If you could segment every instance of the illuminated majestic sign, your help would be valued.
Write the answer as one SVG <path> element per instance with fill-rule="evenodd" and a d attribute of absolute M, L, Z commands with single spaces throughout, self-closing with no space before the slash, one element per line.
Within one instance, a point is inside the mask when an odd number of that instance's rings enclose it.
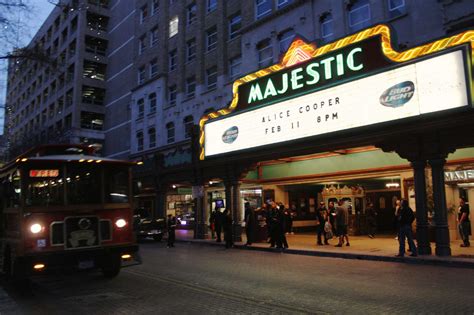
<path fill-rule="evenodd" d="M 29 176 L 32 177 L 58 177 L 59 175 L 59 170 L 57 169 L 43 169 L 41 170 L 30 170 L 29 172 Z"/>
<path fill-rule="evenodd" d="M 201 118 L 201 158 L 321 135 L 337 131 L 417 116 L 440 111 L 463 107 L 471 104 L 470 82 L 466 80 L 469 69 L 466 65 L 465 43 L 469 43 L 474 50 L 474 31 L 470 31 L 402 52 L 395 52 L 391 47 L 389 27 L 379 25 L 317 49 L 301 40 L 294 41 L 280 63 L 246 76 L 236 81 L 233 87 L 234 97 L 229 107 Z M 231 113 L 228 117 L 217 118 Z M 430 58 L 416 59 L 425 56 Z"/>
<path fill-rule="evenodd" d="M 474 181 L 474 170 L 460 170 L 458 171 L 446 171 L 445 174 L 445 181 L 448 182 L 457 182 L 470 181 Z"/>

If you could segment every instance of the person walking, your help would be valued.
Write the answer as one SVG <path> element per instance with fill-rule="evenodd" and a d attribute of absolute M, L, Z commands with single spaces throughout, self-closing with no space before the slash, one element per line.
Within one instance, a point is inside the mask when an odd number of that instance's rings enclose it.
<path fill-rule="evenodd" d="M 368 237 L 370 238 L 374 238 L 375 236 L 376 231 L 377 227 L 377 213 L 372 202 L 369 202 L 366 211 L 367 221 Z"/>
<path fill-rule="evenodd" d="M 174 247 L 175 237 L 176 220 L 175 216 L 174 218 L 171 214 L 168 214 L 167 226 L 168 236 L 167 248 Z"/>
<path fill-rule="evenodd" d="M 468 247 L 470 246 L 469 235 L 471 235 L 471 227 L 469 218 L 470 210 L 464 198 L 460 198 L 459 201 L 458 219 L 457 220 L 459 225 L 458 226 L 459 231 L 464 244 L 459 245 L 462 247 Z"/>
<path fill-rule="evenodd" d="M 405 253 L 405 238 L 407 239 L 411 253 L 410 256 L 415 257 L 417 256 L 417 248 L 414 242 L 412 230 L 412 224 L 415 219 L 414 211 L 409 207 L 407 199 L 402 199 L 401 202 L 399 217 L 399 233 L 398 237 L 399 245 L 399 253 L 395 256 L 399 257 L 403 257 Z"/>
<path fill-rule="evenodd" d="M 280 204 L 278 210 L 278 215 L 280 219 L 280 226 L 278 231 L 279 237 L 279 238 L 281 241 L 281 246 L 284 248 L 289 248 L 285 233 L 286 224 L 285 215 L 285 206 L 282 204 Z"/>
<path fill-rule="evenodd" d="M 336 227 L 337 234 L 339 237 L 339 243 L 335 246 L 337 247 L 341 247 L 344 243 L 344 239 L 346 239 L 346 246 L 350 246 L 347 228 L 349 221 L 348 209 L 344 204 L 342 200 L 338 200 L 338 206 L 336 209 L 336 220 L 337 229 Z"/>
<path fill-rule="evenodd" d="M 245 211 L 244 215 L 246 235 L 247 236 L 247 240 L 245 245 L 252 245 L 255 239 L 256 222 L 255 213 L 254 209 L 251 207 L 249 201 L 244 204 Z"/>
<path fill-rule="evenodd" d="M 220 208 L 216 207 L 215 212 L 214 222 L 216 235 L 216 242 L 221 242 L 222 229 L 223 221 L 223 213 L 221 213 Z"/>
<path fill-rule="evenodd" d="M 328 204 L 328 211 L 327 209 L 329 222 L 330 223 L 332 231 L 334 235 L 337 235 L 336 226 L 336 221 L 335 223 L 336 217 L 336 209 L 333 201 L 330 201 Z"/>
<path fill-rule="evenodd" d="M 214 209 L 211 213 L 209 219 L 209 225 L 211 232 L 211 238 L 214 239 L 216 235 L 215 230 L 215 226 L 216 210 Z"/>
<path fill-rule="evenodd" d="M 222 223 L 223 223 L 224 234 L 225 246 L 226 248 L 230 248 L 234 246 L 233 242 L 232 219 L 231 212 L 227 209 L 225 209 L 222 215 L 223 219 Z"/>
<path fill-rule="evenodd" d="M 280 218 L 278 209 L 275 202 L 271 202 L 270 207 L 270 209 L 268 217 L 270 236 L 270 247 L 273 247 L 282 248 L 282 242 L 280 236 L 281 222 L 281 218 Z"/>
<path fill-rule="evenodd" d="M 320 202 L 320 206 L 318 207 L 316 215 L 317 221 L 317 245 L 323 245 L 322 240 L 322 235 L 324 235 L 324 245 L 329 245 L 326 232 L 325 229 L 325 225 L 328 219 L 328 215 L 326 207 L 324 202 Z"/>

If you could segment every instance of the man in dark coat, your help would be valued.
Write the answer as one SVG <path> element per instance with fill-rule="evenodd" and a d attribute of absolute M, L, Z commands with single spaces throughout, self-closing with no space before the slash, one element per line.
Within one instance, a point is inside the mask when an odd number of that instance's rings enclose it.
<path fill-rule="evenodd" d="M 247 240 L 246 245 L 250 245 L 254 242 L 255 238 L 256 221 L 254 209 L 251 207 L 249 202 L 246 202 L 244 206 L 245 208 L 245 224 L 246 234 Z"/>
<path fill-rule="evenodd" d="M 174 247 L 175 237 L 176 220 L 175 216 L 174 218 L 171 214 L 168 214 L 167 227 L 168 235 L 168 239 L 167 246 L 168 248 L 173 247 Z"/>
<path fill-rule="evenodd" d="M 232 228 L 233 228 L 232 224 L 232 220 L 231 213 L 228 209 L 225 209 L 222 215 L 223 220 L 222 220 L 224 232 L 225 248 L 229 248 L 233 247 L 233 233 Z"/>
<path fill-rule="evenodd" d="M 412 209 L 410 208 L 406 199 L 402 199 L 401 204 L 399 218 L 399 234 L 398 238 L 399 244 L 399 252 L 397 257 L 403 257 L 405 253 L 405 239 L 406 237 L 411 251 L 410 256 L 417 256 L 417 248 L 414 242 L 412 230 L 412 224 L 415 219 L 415 216 Z"/>
<path fill-rule="evenodd" d="M 325 203 L 320 201 L 320 205 L 317 210 L 316 214 L 317 222 L 319 223 L 317 226 L 317 244 L 319 245 L 323 245 L 322 240 L 322 235 L 324 235 L 324 243 L 325 245 L 329 245 L 326 233 L 324 227 L 325 229 L 325 224 L 328 219 L 327 208 L 326 210 Z"/>
<path fill-rule="evenodd" d="M 215 228 L 216 236 L 216 242 L 221 242 L 222 225 L 223 223 L 223 213 L 221 213 L 219 208 L 216 208 L 214 219 Z"/>
<path fill-rule="evenodd" d="M 377 213 L 373 205 L 373 203 L 369 202 L 366 211 L 367 221 L 368 235 L 370 238 L 374 238 L 377 227 Z"/>

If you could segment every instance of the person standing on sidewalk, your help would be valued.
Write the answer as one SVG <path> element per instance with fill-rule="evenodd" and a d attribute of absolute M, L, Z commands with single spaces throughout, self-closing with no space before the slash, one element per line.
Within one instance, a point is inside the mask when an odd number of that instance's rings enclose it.
<path fill-rule="evenodd" d="M 350 246 L 347 226 L 348 228 L 349 218 L 348 209 L 345 204 L 344 206 L 343 200 L 339 200 L 338 202 L 338 206 L 336 209 L 336 220 L 337 229 L 336 227 L 337 234 L 339 237 L 339 243 L 335 246 L 337 247 L 341 247 L 344 243 L 344 239 L 346 239 L 346 246 Z"/>
<path fill-rule="evenodd" d="M 399 216 L 399 233 L 398 237 L 399 245 L 399 252 L 397 257 L 403 257 L 405 253 L 405 238 L 407 239 L 411 253 L 410 256 L 415 257 L 417 256 L 417 248 L 414 242 L 412 230 L 412 224 L 415 219 L 414 211 L 409 207 L 407 199 L 402 199 L 401 204 Z"/>
<path fill-rule="evenodd" d="M 324 235 L 324 245 L 329 245 L 327 238 L 327 236 L 325 230 L 325 223 L 327 222 L 328 218 L 327 210 L 323 201 L 321 203 L 320 201 L 320 206 L 318 207 L 316 215 L 318 224 L 317 227 L 317 245 L 323 245 L 322 240 L 322 235 Z"/>
<path fill-rule="evenodd" d="M 211 238 L 214 239 L 215 237 L 215 226 L 216 210 L 213 210 L 210 215 L 209 221 L 209 225 L 211 232 Z"/>
<path fill-rule="evenodd" d="M 251 245 L 254 241 L 255 237 L 256 223 L 255 212 L 253 208 L 251 207 L 249 202 L 244 203 L 245 213 L 245 218 L 244 216 L 245 222 L 245 226 L 247 241 L 245 245 Z"/>
<path fill-rule="evenodd" d="M 232 227 L 233 229 L 232 223 L 232 219 L 231 212 L 227 209 L 225 209 L 222 215 L 223 219 L 224 238 L 225 242 L 225 248 L 229 248 L 233 247 L 233 234 Z"/>
<path fill-rule="evenodd" d="M 222 241 L 221 239 L 223 220 L 223 215 L 218 207 L 216 207 L 215 212 L 214 222 L 215 226 L 216 238 L 216 242 L 220 242 Z"/>
<path fill-rule="evenodd" d="M 470 246 L 469 235 L 471 235 L 471 227 L 469 217 L 470 211 L 469 207 L 466 203 L 464 198 L 460 198 L 459 201 L 458 223 L 458 227 L 461 237 L 464 243 L 459 246 L 464 247 L 468 247 Z"/>
<path fill-rule="evenodd" d="M 175 237 L 176 220 L 175 216 L 174 218 L 171 214 L 168 214 L 167 226 L 168 236 L 167 248 L 174 247 Z"/>
<path fill-rule="evenodd" d="M 377 227 L 377 213 L 372 202 L 369 202 L 368 206 L 366 210 L 367 220 L 367 224 L 368 234 L 369 238 L 374 238 L 375 236 L 376 231 Z"/>

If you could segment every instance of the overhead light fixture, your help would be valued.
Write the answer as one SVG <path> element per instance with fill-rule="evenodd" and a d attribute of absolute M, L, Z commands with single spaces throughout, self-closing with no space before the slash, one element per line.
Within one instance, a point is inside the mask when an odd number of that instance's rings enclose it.
<path fill-rule="evenodd" d="M 398 183 L 393 182 L 391 183 L 386 183 L 386 188 L 399 188 L 400 186 L 400 184 Z"/>
<path fill-rule="evenodd" d="M 173 184 L 172 187 L 174 189 L 176 189 L 177 186 Z"/>

